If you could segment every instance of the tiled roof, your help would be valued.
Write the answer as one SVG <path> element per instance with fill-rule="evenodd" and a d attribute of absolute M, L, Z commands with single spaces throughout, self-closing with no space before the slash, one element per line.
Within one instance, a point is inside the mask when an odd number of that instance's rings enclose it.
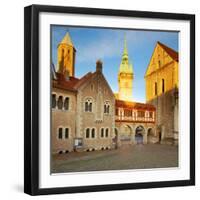
<path fill-rule="evenodd" d="M 66 79 L 63 74 L 57 73 L 56 74 L 57 80 L 53 79 L 53 87 L 59 88 L 60 89 L 64 89 L 72 91 L 77 91 L 77 89 L 87 81 L 89 80 L 89 78 L 95 73 L 88 72 L 90 73 L 88 73 L 81 78 L 80 79 L 75 77 L 69 77 L 69 79 Z"/>
<path fill-rule="evenodd" d="M 135 109 L 139 109 L 144 110 L 142 109 L 147 110 L 155 110 L 155 107 L 153 105 L 144 103 L 132 102 L 120 100 L 115 100 L 115 106 L 118 107 L 124 108 Z"/>
<path fill-rule="evenodd" d="M 177 52 L 171 48 L 165 45 L 158 41 L 157 43 L 168 53 L 171 58 L 177 61 L 178 61 L 178 52 Z"/>
<path fill-rule="evenodd" d="M 60 89 L 64 89 L 72 91 L 76 91 L 77 90 L 73 87 L 79 82 L 79 79 L 74 77 L 69 77 L 69 78 L 67 81 L 65 78 L 63 75 L 64 74 L 56 73 L 57 80 L 53 80 L 53 87 L 59 88 Z"/>

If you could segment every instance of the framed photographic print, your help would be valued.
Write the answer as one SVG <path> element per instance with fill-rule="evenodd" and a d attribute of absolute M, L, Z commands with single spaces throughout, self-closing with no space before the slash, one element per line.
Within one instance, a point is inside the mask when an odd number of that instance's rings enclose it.
<path fill-rule="evenodd" d="M 163 187 L 195 185 L 195 15 L 185 14 L 131 11 L 88 8 L 33 5 L 25 8 L 25 72 L 24 165 L 24 192 L 33 195 L 118 190 Z"/>

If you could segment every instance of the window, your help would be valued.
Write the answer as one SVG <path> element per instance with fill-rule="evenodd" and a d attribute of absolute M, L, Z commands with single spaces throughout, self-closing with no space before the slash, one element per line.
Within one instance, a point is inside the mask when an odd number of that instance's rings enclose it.
<path fill-rule="evenodd" d="M 131 117 L 132 115 L 132 110 L 125 109 L 124 111 L 124 115 L 127 117 Z"/>
<path fill-rule="evenodd" d="M 89 138 L 90 136 L 90 129 L 88 127 L 86 130 L 86 138 Z"/>
<path fill-rule="evenodd" d="M 109 114 L 110 110 L 110 107 L 109 102 L 105 102 L 104 107 L 104 112 L 105 114 Z"/>
<path fill-rule="evenodd" d="M 91 99 L 87 99 L 85 103 L 85 112 L 92 112 L 92 100 Z"/>
<path fill-rule="evenodd" d="M 95 138 L 95 129 L 93 127 L 92 132 L 92 138 Z"/>
<path fill-rule="evenodd" d="M 58 109 L 62 109 L 63 105 L 63 97 L 61 96 L 59 96 L 57 104 L 58 108 Z"/>
<path fill-rule="evenodd" d="M 52 108 L 56 108 L 56 95 L 54 93 L 52 96 Z"/>
<path fill-rule="evenodd" d="M 65 110 L 69 110 L 69 97 L 66 97 L 64 103 L 64 108 Z"/>
<path fill-rule="evenodd" d="M 69 128 L 65 128 L 65 139 L 68 139 L 69 137 Z"/>
<path fill-rule="evenodd" d="M 106 127 L 105 137 L 108 137 L 109 131 L 108 127 L 107 129 Z"/>
<path fill-rule="evenodd" d="M 165 81 L 166 80 L 162 79 L 162 93 L 166 92 L 165 91 Z"/>
<path fill-rule="evenodd" d="M 149 112 L 149 117 L 152 118 L 153 118 L 153 112 Z"/>
<path fill-rule="evenodd" d="M 62 128 L 59 128 L 58 131 L 58 139 L 62 139 Z"/>
<path fill-rule="evenodd" d="M 145 117 L 145 112 L 143 111 L 138 111 L 137 114 L 138 112 L 138 117 Z"/>
<path fill-rule="evenodd" d="M 157 82 L 155 82 L 154 94 L 157 95 Z"/>
<path fill-rule="evenodd" d="M 101 137 L 104 137 L 104 129 L 102 127 L 101 132 Z"/>

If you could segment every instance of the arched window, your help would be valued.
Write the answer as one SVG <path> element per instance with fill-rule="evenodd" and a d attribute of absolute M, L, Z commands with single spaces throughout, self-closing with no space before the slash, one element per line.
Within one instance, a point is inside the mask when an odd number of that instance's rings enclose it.
<path fill-rule="evenodd" d="M 64 129 L 60 128 L 58 130 L 58 138 L 61 139 L 62 139 L 62 136 L 63 130 Z"/>
<path fill-rule="evenodd" d="M 66 97 L 64 103 L 64 108 L 65 110 L 69 110 L 69 97 Z"/>
<path fill-rule="evenodd" d="M 56 95 L 54 94 L 52 94 L 52 108 L 56 108 Z"/>
<path fill-rule="evenodd" d="M 155 82 L 154 90 L 154 94 L 157 95 L 157 82 Z"/>
<path fill-rule="evenodd" d="M 63 107 L 63 97 L 61 96 L 59 96 L 57 104 L 58 108 L 58 109 L 62 109 Z"/>
<path fill-rule="evenodd" d="M 95 128 L 93 128 L 92 131 L 92 138 L 95 138 Z"/>
<path fill-rule="evenodd" d="M 166 80 L 162 79 L 162 93 L 166 92 L 165 91 L 165 81 Z"/>
<path fill-rule="evenodd" d="M 65 139 L 68 139 L 69 137 L 69 128 L 65 128 Z"/>
<path fill-rule="evenodd" d="M 85 102 L 85 112 L 92 112 L 92 100 L 91 99 L 87 99 Z"/>
<path fill-rule="evenodd" d="M 104 112 L 105 114 L 109 114 L 110 112 L 110 106 L 108 100 L 106 103 L 105 101 L 104 108 Z"/>
<path fill-rule="evenodd" d="M 90 136 L 90 129 L 88 127 L 86 130 L 86 138 L 89 138 Z"/>
<path fill-rule="evenodd" d="M 105 137 L 108 137 L 109 133 L 109 129 L 107 128 L 106 127 Z"/>
<path fill-rule="evenodd" d="M 101 137 L 104 137 L 104 128 L 102 128 L 101 131 Z"/>

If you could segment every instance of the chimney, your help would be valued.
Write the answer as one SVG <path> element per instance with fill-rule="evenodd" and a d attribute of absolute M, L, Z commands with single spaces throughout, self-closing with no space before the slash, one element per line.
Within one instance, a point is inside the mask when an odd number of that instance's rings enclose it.
<path fill-rule="evenodd" d="M 102 74 L 102 61 L 101 60 L 97 60 L 96 63 L 96 70 L 97 72 L 101 72 Z"/>

